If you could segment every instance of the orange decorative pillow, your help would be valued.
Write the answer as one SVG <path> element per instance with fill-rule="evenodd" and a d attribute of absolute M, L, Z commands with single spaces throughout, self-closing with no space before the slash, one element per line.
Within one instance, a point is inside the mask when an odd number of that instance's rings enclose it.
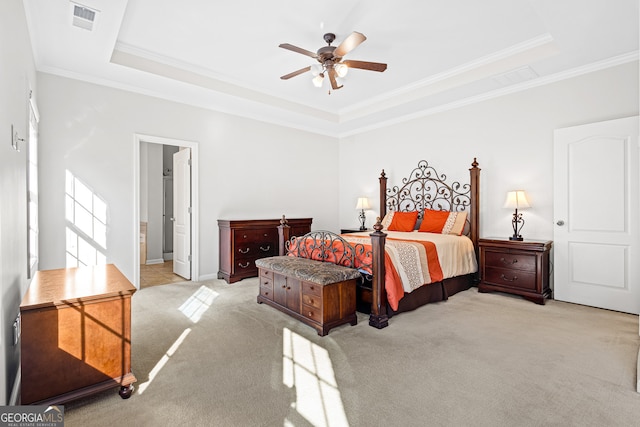
<path fill-rule="evenodd" d="M 418 215 L 418 211 L 414 211 L 410 212 L 394 212 L 391 222 L 388 228 L 389 231 L 399 231 L 410 232 L 414 230 Z"/>
<path fill-rule="evenodd" d="M 421 232 L 428 232 L 444 234 L 450 234 L 461 235 L 466 224 L 467 212 L 456 212 L 440 211 L 425 209 L 423 214 L 423 218 L 419 230 Z"/>

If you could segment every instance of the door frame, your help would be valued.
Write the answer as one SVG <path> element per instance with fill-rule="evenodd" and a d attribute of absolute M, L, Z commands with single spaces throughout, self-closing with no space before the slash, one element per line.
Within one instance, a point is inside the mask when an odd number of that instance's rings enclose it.
<path fill-rule="evenodd" d="M 134 135 L 133 154 L 133 169 L 134 173 L 133 192 L 134 196 L 133 223 L 133 246 L 134 286 L 140 290 L 140 185 L 140 151 L 141 143 L 151 143 L 165 145 L 170 145 L 189 148 L 191 149 L 191 205 L 192 209 L 191 218 L 191 280 L 195 281 L 199 280 L 199 168 L 198 170 L 199 158 L 198 143 L 193 141 L 181 140 L 135 133 Z"/>

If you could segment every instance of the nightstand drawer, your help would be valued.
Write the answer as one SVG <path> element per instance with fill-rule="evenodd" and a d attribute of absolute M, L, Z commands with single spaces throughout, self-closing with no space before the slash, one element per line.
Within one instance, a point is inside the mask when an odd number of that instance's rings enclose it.
<path fill-rule="evenodd" d="M 485 254 L 485 265 L 487 268 L 491 267 L 524 270 L 532 272 L 536 272 L 536 255 L 532 254 L 501 252 L 495 252 L 487 250 Z"/>
<path fill-rule="evenodd" d="M 492 267 L 487 267 L 484 274 L 484 281 L 488 284 L 493 284 L 503 286 L 507 286 L 511 288 L 517 288 L 526 289 L 534 291 L 536 290 L 536 276 L 535 272 L 530 272 L 522 270 Z"/>

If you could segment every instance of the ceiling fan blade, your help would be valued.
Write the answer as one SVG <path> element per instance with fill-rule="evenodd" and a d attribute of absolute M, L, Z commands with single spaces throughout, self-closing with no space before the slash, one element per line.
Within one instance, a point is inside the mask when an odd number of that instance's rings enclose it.
<path fill-rule="evenodd" d="M 339 89 L 343 87 L 343 85 L 338 85 L 336 79 L 336 71 L 332 68 L 331 68 L 327 70 L 328 72 L 330 82 L 333 90 L 335 90 Z"/>
<path fill-rule="evenodd" d="M 345 60 L 341 62 L 346 65 L 350 68 L 354 68 L 375 71 L 382 72 L 386 70 L 387 64 L 382 63 L 362 61 L 352 60 Z"/>
<path fill-rule="evenodd" d="M 334 56 L 340 58 L 344 56 L 359 45 L 367 39 L 363 34 L 354 31 L 345 39 L 341 43 L 334 51 Z"/>
<path fill-rule="evenodd" d="M 313 58 L 317 58 L 317 54 L 313 52 L 307 50 L 290 44 L 288 43 L 284 43 L 279 45 L 280 48 L 282 48 L 305 55 L 309 56 Z"/>
<path fill-rule="evenodd" d="M 303 68 L 280 77 L 282 80 L 286 80 L 296 76 L 303 73 L 310 71 L 311 67 L 312 66 L 308 66 L 304 68 Z"/>

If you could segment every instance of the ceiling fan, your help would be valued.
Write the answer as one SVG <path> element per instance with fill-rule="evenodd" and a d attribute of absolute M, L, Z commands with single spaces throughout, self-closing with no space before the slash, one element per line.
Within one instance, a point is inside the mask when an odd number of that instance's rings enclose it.
<path fill-rule="evenodd" d="M 309 56 L 317 60 L 319 64 L 314 64 L 282 76 L 281 79 L 286 80 L 306 72 L 312 71 L 314 75 L 313 83 L 317 87 L 321 87 L 325 76 L 328 76 L 333 90 L 341 89 L 343 86 L 337 84 L 336 77 L 344 77 L 349 68 L 368 70 L 382 72 L 386 70 L 388 64 L 372 62 L 352 60 L 344 60 L 343 57 L 367 39 L 363 34 L 354 31 L 336 47 L 331 45 L 335 40 L 336 36 L 332 33 L 326 33 L 323 37 L 328 46 L 321 47 L 315 53 L 305 49 L 286 43 L 280 44 L 279 47 Z"/>

